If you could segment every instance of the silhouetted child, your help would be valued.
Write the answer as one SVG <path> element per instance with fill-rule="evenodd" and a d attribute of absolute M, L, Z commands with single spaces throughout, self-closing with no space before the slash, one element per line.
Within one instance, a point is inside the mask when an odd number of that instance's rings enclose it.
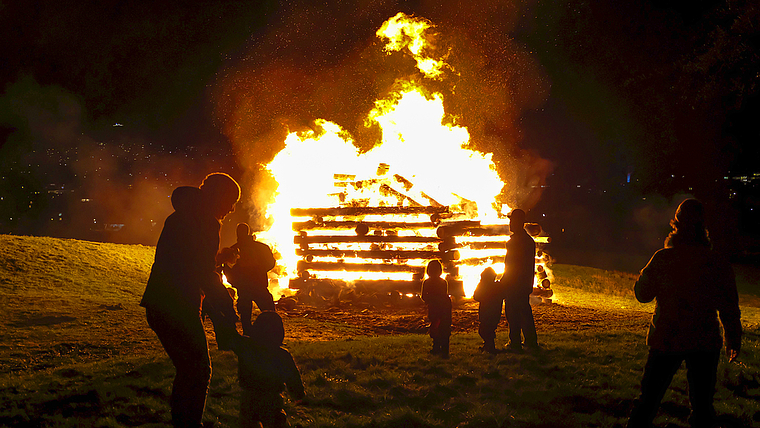
<path fill-rule="evenodd" d="M 480 281 L 473 295 L 474 300 L 479 302 L 478 314 L 479 320 L 479 327 L 478 332 L 484 342 L 481 351 L 491 353 L 496 353 L 495 343 L 496 329 L 500 320 L 502 304 L 504 297 L 500 284 L 496 279 L 497 275 L 493 268 L 489 267 L 482 271 Z"/>
<path fill-rule="evenodd" d="M 275 311 L 263 311 L 252 324 L 251 337 L 236 335 L 233 350 L 238 357 L 239 375 L 239 382 L 242 388 L 240 418 L 240 428 L 252 427 L 289 427 L 282 394 L 286 387 L 291 396 L 300 403 L 305 397 L 305 392 L 299 371 L 290 353 L 281 346 L 284 339 L 284 326 L 281 318 Z"/>
<path fill-rule="evenodd" d="M 237 310 L 240 317 L 243 330 L 246 335 L 250 335 L 251 319 L 254 301 L 261 311 L 269 310 L 274 312 L 275 308 L 272 294 L 268 291 L 268 279 L 267 272 L 275 267 L 275 260 L 271 250 L 266 244 L 256 241 L 254 236 L 250 234 L 250 227 L 245 223 L 239 223 L 236 230 L 237 242 L 231 248 L 237 252 L 238 258 L 235 263 L 224 271 L 230 284 L 238 291 Z"/>
<path fill-rule="evenodd" d="M 426 271 L 428 278 L 422 283 L 422 298 L 428 306 L 428 317 L 430 322 L 429 333 L 433 341 L 433 347 L 430 353 L 448 357 L 449 351 L 449 341 L 451 332 L 452 310 L 451 300 L 448 293 L 448 285 L 446 280 L 441 277 L 443 269 L 439 260 L 431 260 L 427 266 Z"/>

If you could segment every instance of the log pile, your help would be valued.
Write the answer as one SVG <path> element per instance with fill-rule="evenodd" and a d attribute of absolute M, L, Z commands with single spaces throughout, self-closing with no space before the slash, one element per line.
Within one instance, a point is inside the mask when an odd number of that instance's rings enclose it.
<path fill-rule="evenodd" d="M 298 290 L 342 289 L 349 285 L 358 292 L 389 292 L 418 295 L 424 277 L 425 267 L 430 260 L 439 259 L 443 265 L 450 295 L 464 297 L 464 286 L 460 273 L 461 265 L 479 266 L 485 263 L 503 262 L 505 245 L 510 233 L 508 225 L 489 225 L 467 217 L 462 210 L 443 205 L 423 193 L 411 197 L 404 192 L 413 187 L 409 181 L 399 176 L 374 180 L 353 181 L 353 176 L 335 174 L 335 188 L 357 188 L 374 186 L 383 194 L 397 199 L 398 206 L 368 206 L 362 201 L 348 201 L 344 194 L 338 193 L 341 206 L 325 208 L 294 208 L 290 210 L 297 256 L 302 258 L 297 264 L 298 277 L 290 280 L 289 287 Z M 541 247 L 550 241 L 548 237 L 540 236 L 541 228 L 536 223 L 525 227 Z M 543 290 L 550 290 L 547 278 Z M 353 279 L 345 279 L 348 273 Z M 463 200 L 462 205 L 472 202 Z"/>

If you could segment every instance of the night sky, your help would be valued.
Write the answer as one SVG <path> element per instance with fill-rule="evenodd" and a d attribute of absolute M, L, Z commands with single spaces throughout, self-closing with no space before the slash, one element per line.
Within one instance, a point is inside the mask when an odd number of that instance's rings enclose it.
<path fill-rule="evenodd" d="M 626 246 L 633 240 L 647 250 L 662 243 L 661 228 L 681 198 L 690 194 L 710 203 L 726 239 L 757 234 L 749 209 L 758 205 L 758 185 L 741 185 L 735 198 L 728 197 L 738 185 L 728 178 L 760 172 L 758 77 L 760 66 L 760 5 L 747 1 L 695 1 L 687 8 L 670 1 L 491 1 L 487 2 L 295 1 L 228 2 L 211 0 L 178 7 L 160 2 L 112 1 L 0 2 L 0 84 L 0 168 L 3 176 L 0 227 L 2 233 L 53 233 L 48 225 L 52 203 L 40 197 L 29 207 L 35 191 L 44 194 L 54 184 L 97 198 L 106 218 L 117 213 L 133 221 L 162 221 L 168 209 L 163 198 L 176 185 L 197 184 L 205 174 L 218 169 L 228 171 L 246 186 L 257 180 L 257 163 L 266 162 L 281 148 L 285 130 L 308 126 L 316 117 L 335 121 L 352 133 L 360 145 L 371 146 L 377 137 L 361 125 L 374 100 L 386 92 L 395 79 L 411 72 L 412 65 L 400 58 L 386 58 L 374 33 L 384 21 L 401 11 L 431 20 L 445 45 L 452 47 L 450 60 L 460 73 L 455 89 L 438 87 L 447 97 L 447 109 L 469 127 L 475 146 L 523 166 L 509 175 L 523 190 L 505 196 L 508 202 L 533 209 L 529 215 L 567 245 Z M 158 233 L 146 229 L 131 240 L 153 244 Z M 246 199 L 243 213 L 255 217 L 262 204 Z M 543 193 L 528 190 L 531 183 L 544 185 Z"/>

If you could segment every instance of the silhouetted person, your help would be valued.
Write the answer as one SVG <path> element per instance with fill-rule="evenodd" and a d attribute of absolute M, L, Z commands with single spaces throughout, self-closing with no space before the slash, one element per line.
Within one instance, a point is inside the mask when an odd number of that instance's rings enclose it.
<path fill-rule="evenodd" d="M 284 405 L 282 394 L 287 386 L 288 391 L 295 400 L 302 401 L 306 395 L 299 371 L 290 353 L 282 347 L 284 336 L 284 326 L 281 318 L 275 311 L 263 311 L 253 322 L 250 337 L 235 335 L 233 350 L 238 355 L 239 375 L 239 382 L 242 388 L 240 418 L 241 428 L 256 427 L 288 427 L 287 416 L 283 409 Z"/>
<path fill-rule="evenodd" d="M 237 307 L 244 333 L 250 335 L 252 309 L 254 301 L 261 311 L 269 310 L 274 312 L 275 308 L 272 294 L 268 291 L 268 281 L 267 272 L 275 267 L 276 262 L 270 247 L 263 243 L 255 240 L 255 237 L 251 235 L 248 223 L 239 223 L 236 228 L 237 242 L 232 247 L 238 254 L 237 261 L 230 267 L 224 270 L 230 284 L 237 289 L 238 294 Z"/>
<path fill-rule="evenodd" d="M 493 353 L 497 352 L 495 345 L 496 330 L 501 317 L 501 311 L 504 294 L 501 285 L 496 279 L 497 275 L 493 268 L 487 267 L 481 274 L 480 281 L 474 292 L 473 297 L 479 304 L 478 313 L 479 325 L 478 332 L 484 343 L 480 349 L 484 352 Z"/>
<path fill-rule="evenodd" d="M 231 298 L 215 269 L 215 257 L 219 248 L 221 220 L 232 211 L 240 196 L 240 187 L 228 174 L 215 173 L 207 176 L 200 187 L 180 187 L 174 190 L 171 201 L 175 211 L 166 219 L 156 247 L 155 258 L 141 303 L 145 307 L 148 324 L 154 330 L 176 369 L 171 398 L 172 423 L 176 427 L 200 427 L 211 375 L 211 368 L 207 340 L 201 316 L 202 308 L 211 315 L 220 349 L 224 348 L 224 330 L 220 324 L 234 327 L 237 318 Z"/>
<path fill-rule="evenodd" d="M 509 328 L 509 341 L 507 348 L 514 351 L 521 351 L 524 346 L 530 349 L 538 349 L 537 335 L 529 297 L 533 290 L 535 270 L 535 243 L 524 227 L 526 216 L 524 211 L 520 209 L 515 209 L 509 214 L 510 222 L 511 239 L 506 243 L 505 272 L 501 280 L 505 295 L 505 313 Z"/>
<path fill-rule="evenodd" d="M 426 272 L 429 277 L 423 281 L 422 288 L 421 297 L 428 307 L 428 316 L 430 324 L 429 333 L 433 341 L 433 347 L 430 353 L 447 357 L 449 353 L 449 341 L 451 332 L 452 312 L 452 306 L 450 297 L 448 293 L 448 285 L 446 280 L 441 277 L 443 270 L 440 261 L 436 260 L 431 260 L 426 267 Z"/>
<path fill-rule="evenodd" d="M 641 393 L 633 409 L 628 427 L 650 427 L 665 393 L 682 362 L 686 362 L 689 397 L 692 410 L 689 420 L 691 427 L 713 427 L 715 418 L 713 399 L 717 376 L 717 368 L 723 341 L 718 320 L 718 313 L 725 333 L 726 352 L 731 362 L 738 356 L 741 345 L 741 328 L 737 289 L 732 268 L 727 261 L 712 250 L 705 223 L 703 205 L 695 199 L 687 199 L 680 204 L 671 223 L 673 230 L 666 239 L 664 248 L 657 251 L 642 271 L 634 287 L 636 297 L 642 304 L 656 299 L 656 306 L 647 336 L 647 343 L 650 348 L 641 384 Z"/>

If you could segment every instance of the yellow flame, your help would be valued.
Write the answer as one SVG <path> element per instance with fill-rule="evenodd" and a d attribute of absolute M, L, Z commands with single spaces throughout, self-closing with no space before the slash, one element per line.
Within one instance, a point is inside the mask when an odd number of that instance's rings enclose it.
<path fill-rule="evenodd" d="M 493 203 L 504 186 L 497 173 L 490 153 L 483 153 L 468 149 L 469 135 L 466 128 L 446 123 L 442 95 L 437 93 L 427 97 L 410 83 L 400 92 L 377 102 L 368 119 L 382 127 L 382 143 L 365 153 L 360 153 L 347 133 L 336 124 L 318 119 L 314 131 L 288 134 L 284 147 L 266 167 L 278 183 L 275 199 L 266 212 L 274 221 L 270 230 L 262 234 L 262 239 L 273 243 L 283 256 L 279 263 L 284 264 L 291 275 L 296 276 L 295 267 L 299 259 L 293 239 L 292 223 L 299 220 L 289 215 L 292 207 L 335 207 L 341 205 L 338 189 L 344 193 L 343 200 L 360 201 L 369 206 L 395 206 L 399 204 L 397 196 L 384 194 L 377 187 L 389 183 L 414 200 L 427 203 L 426 195 L 444 206 L 460 207 L 465 218 L 477 218 L 485 224 L 505 224 Z M 368 186 L 336 188 L 335 173 L 353 176 L 353 182 L 363 181 L 372 182 Z M 478 278 L 483 266 L 465 267 L 468 277 Z M 401 232 L 435 237 L 435 228 Z M 398 175 L 404 178 L 413 185 L 407 190 L 391 178 Z M 468 280 L 465 293 L 470 296 L 477 281 Z M 379 164 L 387 164 L 387 172 L 378 177 Z M 396 221 L 415 221 L 412 216 L 406 215 Z M 362 279 L 381 276 L 377 274 L 365 274 Z M 419 216 L 418 221 L 429 221 L 429 216 Z M 503 250 L 495 250 L 492 255 L 503 254 Z M 365 216 L 364 221 L 376 220 L 371 216 Z M 355 234 L 352 229 L 343 233 Z"/>
<path fill-rule="evenodd" d="M 442 76 L 442 70 L 446 65 L 444 62 L 428 56 L 426 54 L 430 49 L 430 42 L 424 35 L 433 25 L 426 20 L 407 15 L 400 11 L 397 15 L 386 21 L 376 33 L 379 38 L 389 40 L 383 49 L 388 53 L 400 51 L 406 48 L 412 55 L 416 62 L 418 68 L 426 77 L 440 79 Z"/>
<path fill-rule="evenodd" d="M 469 149 L 469 131 L 444 111 L 443 94 L 427 92 L 414 81 L 396 83 L 396 91 L 377 101 L 365 120 L 368 126 L 379 126 L 382 131 L 381 142 L 369 151 L 360 152 L 350 135 L 337 124 L 321 119 L 315 120 L 313 130 L 287 134 L 284 147 L 266 167 L 278 184 L 273 201 L 267 208 L 267 215 L 272 221 L 272 228 L 258 235 L 260 240 L 271 244 L 282 257 L 277 264 L 284 266 L 286 274 L 278 278 L 280 290 L 272 290 L 275 295 L 288 288 L 289 280 L 298 276 L 299 246 L 295 241 L 294 223 L 324 220 L 290 215 L 292 208 L 447 206 L 454 220 L 477 220 L 483 225 L 506 226 L 508 222 L 504 215 L 509 208 L 496 202 L 504 186 L 496 170 L 491 154 Z M 344 257 L 312 256 L 311 262 L 339 263 L 407 266 L 403 272 L 356 272 L 310 269 L 312 277 L 342 279 L 348 281 L 381 279 L 409 281 L 414 272 L 420 273 L 429 260 L 418 258 L 387 260 L 357 257 L 353 252 L 377 250 L 377 243 L 357 242 L 337 244 L 333 243 L 309 243 L 309 249 L 345 251 Z M 485 267 L 492 267 L 498 272 L 504 272 L 504 244 L 509 238 L 505 227 L 500 236 L 457 236 L 459 277 L 464 282 L 465 296 L 471 296 Z M 421 70 L 429 77 L 440 77 L 444 63 L 424 55 L 428 46 L 425 36 L 431 26 L 429 22 L 400 13 L 383 24 L 376 35 L 389 40 L 385 51 L 408 50 L 415 58 Z M 423 238 L 424 243 L 390 242 L 381 244 L 383 250 L 437 252 L 438 248 L 436 229 L 429 214 L 385 214 L 330 218 L 332 221 L 350 220 L 370 223 L 374 221 L 414 223 L 419 225 L 397 229 L 397 235 Z M 352 227 L 346 226 L 342 229 L 308 230 L 308 236 L 330 235 L 357 236 Z M 383 229 L 373 233 L 387 234 Z"/>

